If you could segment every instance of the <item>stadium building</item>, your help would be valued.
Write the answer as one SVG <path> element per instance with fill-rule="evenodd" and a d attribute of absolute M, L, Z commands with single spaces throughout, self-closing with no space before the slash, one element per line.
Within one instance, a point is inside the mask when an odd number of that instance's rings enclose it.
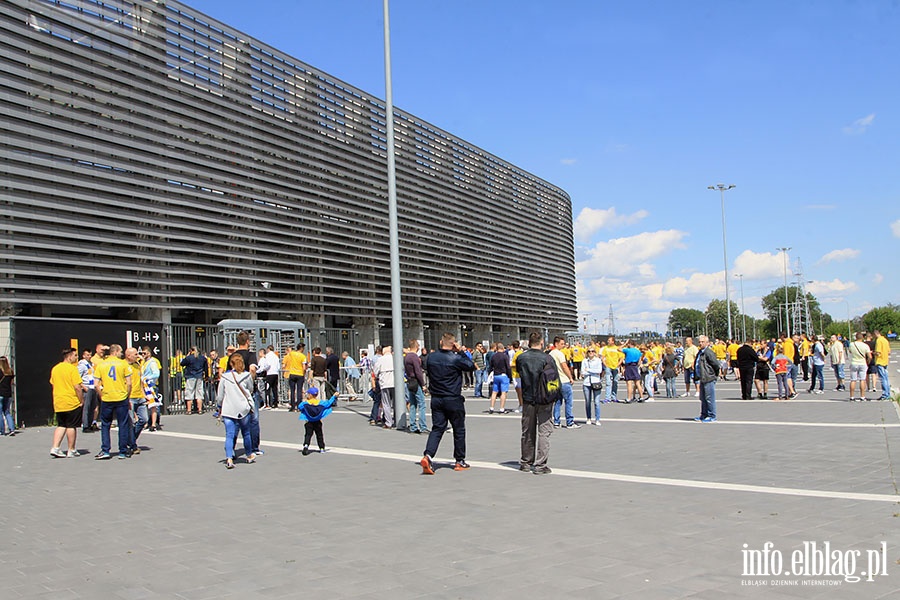
<path fill-rule="evenodd" d="M 0 80 L 2 255 L 0 298 L 5 315 L 199 323 L 235 318 L 297 320 L 319 328 L 352 328 L 376 339 L 390 333 L 390 293 L 385 102 L 180 3 L 167 0 L 14 0 L 2 2 Z M 522 338 L 532 327 L 561 331 L 577 328 L 571 200 L 561 189 L 404 111 L 395 110 L 396 152 L 404 324 L 411 337 L 448 329 L 471 339 Z"/>

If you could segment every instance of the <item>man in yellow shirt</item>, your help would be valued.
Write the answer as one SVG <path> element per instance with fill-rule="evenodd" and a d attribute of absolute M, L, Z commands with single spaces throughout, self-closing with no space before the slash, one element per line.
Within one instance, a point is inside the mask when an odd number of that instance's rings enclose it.
<path fill-rule="evenodd" d="M 731 370 L 735 373 L 735 379 L 738 380 L 740 379 L 739 370 L 737 366 L 737 352 L 741 346 L 734 341 L 729 339 L 729 343 L 727 347 L 728 355 L 728 359 Z"/>
<path fill-rule="evenodd" d="M 82 378 L 76 365 L 78 358 L 77 349 L 69 348 L 63 351 L 62 361 L 53 367 L 50 376 L 50 382 L 53 392 L 53 403 L 57 424 L 53 437 L 53 443 L 50 453 L 51 457 L 55 458 L 78 457 L 78 452 L 75 447 L 77 432 L 77 428 L 81 426 L 83 397 Z M 65 435 L 68 445 L 68 452 L 64 452 L 59 448 Z"/>
<path fill-rule="evenodd" d="M 809 381 L 809 361 L 812 354 L 812 344 L 807 334 L 803 333 L 801 336 L 801 341 L 799 345 L 800 355 L 800 361 L 798 361 L 803 371 L 803 381 Z"/>
<path fill-rule="evenodd" d="M 605 393 L 604 402 L 618 402 L 617 393 L 619 370 L 624 361 L 624 355 L 616 344 L 614 337 L 609 337 L 607 341 L 607 345 L 603 347 L 600 353 L 604 365 Z"/>
<path fill-rule="evenodd" d="M 289 412 L 293 412 L 297 410 L 298 403 L 303 401 L 303 387 L 308 359 L 304 352 L 305 346 L 304 342 L 300 342 L 296 345 L 296 349 L 288 352 L 283 359 L 282 370 L 287 376 L 289 381 L 290 397 L 290 405 Z"/>
<path fill-rule="evenodd" d="M 523 401 L 521 379 L 516 366 L 516 361 L 523 351 L 520 347 L 520 343 L 518 340 L 514 340 L 511 345 L 513 350 L 510 350 L 510 362 L 512 378 L 511 385 L 515 390 L 518 402 L 518 406 L 515 412 L 517 413 L 521 413 L 523 409 Z"/>
<path fill-rule="evenodd" d="M 728 353 L 726 344 L 718 338 L 712 346 L 714 354 L 720 365 L 720 376 L 722 379 L 726 379 L 727 369 L 727 359 Z"/>
<path fill-rule="evenodd" d="M 581 379 L 581 366 L 585 356 L 585 349 L 581 343 L 576 343 L 571 349 L 572 372 L 575 380 Z"/>
<path fill-rule="evenodd" d="M 881 382 L 882 394 L 879 400 L 887 400 L 891 399 L 890 393 L 891 393 L 888 375 L 888 367 L 890 356 L 890 346 L 888 340 L 883 336 L 879 330 L 875 330 L 874 333 L 876 337 L 875 346 L 875 365 Z"/>
<path fill-rule="evenodd" d="M 129 454 L 129 395 L 132 389 L 133 368 L 122 358 L 123 350 L 119 344 L 112 344 L 110 348 L 108 357 L 95 368 L 95 384 L 99 392 L 101 409 L 101 450 L 94 458 L 98 460 L 105 460 L 111 458 L 110 451 L 111 446 L 110 437 L 111 422 L 114 415 L 117 421 L 118 433 L 119 459 L 126 459 Z"/>
<path fill-rule="evenodd" d="M 125 359 L 134 371 L 131 380 L 129 399 L 129 452 L 133 454 L 140 454 L 140 449 L 136 442 L 143 429 L 149 421 L 147 402 L 142 375 L 144 370 L 144 362 L 141 358 L 136 348 L 127 348 L 125 352 Z"/>

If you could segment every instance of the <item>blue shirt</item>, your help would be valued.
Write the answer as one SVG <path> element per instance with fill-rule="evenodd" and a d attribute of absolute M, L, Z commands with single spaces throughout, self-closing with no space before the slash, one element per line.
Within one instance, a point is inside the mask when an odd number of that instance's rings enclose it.
<path fill-rule="evenodd" d="M 621 350 L 625 356 L 624 361 L 625 364 L 635 363 L 639 363 L 642 355 L 640 349 L 633 347 L 626 347 Z"/>

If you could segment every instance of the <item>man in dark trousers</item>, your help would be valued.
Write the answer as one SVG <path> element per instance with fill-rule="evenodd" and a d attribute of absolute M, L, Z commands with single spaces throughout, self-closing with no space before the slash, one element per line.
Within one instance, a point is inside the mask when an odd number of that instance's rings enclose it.
<path fill-rule="evenodd" d="M 758 358 L 757 352 L 753 348 L 750 341 L 744 341 L 743 345 L 737 350 L 737 366 L 739 371 L 741 388 L 741 395 L 743 400 L 751 400 L 753 391 L 753 379 Z"/>
<path fill-rule="evenodd" d="M 442 437 L 449 421 L 453 429 L 455 465 L 453 470 L 460 471 L 471 467 L 466 461 L 465 416 L 464 398 L 461 393 L 464 372 L 473 372 L 476 367 L 452 334 L 444 333 L 440 342 L 440 350 L 429 355 L 426 367 L 431 395 L 432 427 L 421 463 L 423 474 L 434 475 L 433 458 L 436 454 Z"/>
<path fill-rule="evenodd" d="M 543 336 L 537 332 L 532 332 L 529 337 L 529 349 L 517 357 L 516 364 L 521 381 L 523 400 L 520 471 L 533 473 L 537 475 L 548 474 L 552 471 L 547 465 L 550 446 L 549 438 L 553 430 L 552 414 L 553 404 L 537 404 L 536 399 L 536 391 L 540 384 L 540 375 L 546 366 L 551 365 L 555 367 L 555 361 L 542 351 L 543 345 Z"/>

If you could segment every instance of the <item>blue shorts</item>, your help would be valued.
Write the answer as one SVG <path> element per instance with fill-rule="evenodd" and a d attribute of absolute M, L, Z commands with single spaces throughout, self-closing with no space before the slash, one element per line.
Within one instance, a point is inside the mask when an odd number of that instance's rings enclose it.
<path fill-rule="evenodd" d="M 494 392 L 501 393 L 508 392 L 509 388 L 509 377 L 505 374 L 495 374 L 492 382 L 491 391 Z"/>

